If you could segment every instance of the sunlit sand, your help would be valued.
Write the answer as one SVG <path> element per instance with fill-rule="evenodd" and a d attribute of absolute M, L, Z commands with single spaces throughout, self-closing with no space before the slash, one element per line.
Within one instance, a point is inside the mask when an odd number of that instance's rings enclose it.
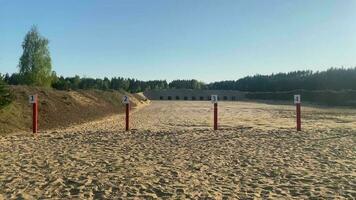
<path fill-rule="evenodd" d="M 150 105 L 134 110 L 131 119 L 131 132 L 124 132 L 124 115 L 109 117 L 101 120 L 67 128 L 43 132 L 35 139 L 32 135 L 0 137 L 0 155 L 2 162 L 0 166 L 0 199 L 18 198 L 33 199 L 45 198 L 80 199 L 100 198 L 165 199 L 182 199 L 186 198 L 207 199 L 293 198 L 297 199 L 320 198 L 353 199 L 356 195 L 356 148 L 356 135 L 354 131 L 356 127 L 356 110 L 302 107 L 302 132 L 295 131 L 295 107 L 291 105 L 273 105 L 261 103 L 241 102 L 219 102 L 219 131 L 212 131 L 212 104 L 208 102 L 176 101 L 155 101 Z"/>

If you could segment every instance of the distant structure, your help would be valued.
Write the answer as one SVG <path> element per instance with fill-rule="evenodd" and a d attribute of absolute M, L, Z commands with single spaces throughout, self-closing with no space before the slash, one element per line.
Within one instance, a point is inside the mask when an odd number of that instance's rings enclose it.
<path fill-rule="evenodd" d="M 144 94 L 148 99 L 153 100 L 182 100 L 209 101 L 211 97 L 211 95 L 218 95 L 218 97 L 220 101 L 236 101 L 241 100 L 245 98 L 245 93 L 240 91 L 228 90 L 204 90 L 182 89 L 164 89 L 162 90 L 149 90 L 144 92 Z"/>

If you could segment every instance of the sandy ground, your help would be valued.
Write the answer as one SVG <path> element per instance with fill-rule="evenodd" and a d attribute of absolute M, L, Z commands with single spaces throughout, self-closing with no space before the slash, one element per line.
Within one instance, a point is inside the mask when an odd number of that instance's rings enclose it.
<path fill-rule="evenodd" d="M 29 135 L 13 135 L 0 138 L 0 199 L 124 199 L 288 199 L 356 199 L 356 110 L 323 108 L 303 107 L 303 132 L 295 132 L 294 106 L 264 104 L 260 103 L 226 102 L 219 103 L 220 130 L 212 131 L 212 106 L 209 102 L 157 101 L 150 105 L 134 111 L 131 118 L 132 131 L 127 133 L 123 132 L 124 116 L 113 116 L 102 120 L 56 130 L 44 132 L 35 138 Z"/>

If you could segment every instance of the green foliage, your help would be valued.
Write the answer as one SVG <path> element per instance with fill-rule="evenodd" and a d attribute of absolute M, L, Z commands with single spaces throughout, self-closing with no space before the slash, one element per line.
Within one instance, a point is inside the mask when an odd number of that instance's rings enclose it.
<path fill-rule="evenodd" d="M 19 74 L 17 73 L 13 73 L 11 76 L 8 74 L 5 75 L 4 80 L 7 84 L 12 85 L 16 85 L 20 84 L 21 81 L 20 80 L 21 78 Z"/>
<path fill-rule="evenodd" d="M 356 89 L 356 68 L 345 69 L 343 68 L 335 69 L 337 68 L 331 68 L 326 71 L 318 72 L 313 73 L 312 71 L 298 71 L 287 73 L 281 73 L 269 75 L 260 75 L 250 76 L 234 81 L 224 81 L 212 83 L 208 85 L 209 89 L 213 89 L 236 90 L 254 92 L 264 92 L 287 91 L 295 90 L 299 89 L 310 90 L 331 90 Z"/>
<path fill-rule="evenodd" d="M 258 75 L 245 77 L 238 80 L 216 82 L 208 84 L 194 80 L 174 80 L 168 84 L 165 80 L 142 81 L 134 79 L 130 79 L 119 77 L 114 77 L 110 79 L 106 78 L 102 79 L 86 78 L 82 78 L 78 76 L 72 77 L 57 77 L 54 71 L 51 73 L 52 87 L 56 89 L 63 90 L 91 89 L 108 90 L 124 90 L 130 92 L 140 92 L 153 89 L 157 90 L 170 88 L 179 89 L 200 89 L 223 90 L 237 90 L 249 92 L 275 92 L 301 90 L 315 91 L 318 90 L 332 90 L 336 91 L 345 90 L 356 90 L 356 68 L 345 69 L 343 68 L 332 68 L 328 70 L 320 72 L 304 71 L 298 71 L 286 73 L 281 73 L 269 75 Z M 15 73 L 11 75 L 5 74 L 5 80 L 8 84 L 15 85 L 21 83 L 23 77 Z"/>
<path fill-rule="evenodd" d="M 0 109 L 8 105 L 12 102 L 13 98 L 12 94 L 11 93 L 7 87 L 3 77 L 0 73 Z"/>
<path fill-rule="evenodd" d="M 169 88 L 180 89 L 204 89 L 206 88 L 205 84 L 194 79 L 190 80 L 175 80 L 170 83 L 169 84 Z"/>
<path fill-rule="evenodd" d="M 127 79 L 119 77 L 115 77 L 111 79 L 106 78 L 102 79 L 85 78 L 81 78 L 78 76 L 65 78 L 61 76 L 62 77 L 55 77 L 52 79 L 57 80 L 52 83 L 52 87 L 59 90 L 69 90 L 86 89 L 113 90 L 122 90 L 135 93 L 144 91 L 148 89 L 164 89 L 168 87 L 168 83 L 164 80 L 146 81 L 141 81 L 134 79 Z"/>
<path fill-rule="evenodd" d="M 52 71 L 50 54 L 48 49 L 48 45 L 49 41 L 45 38 L 40 35 L 37 28 L 34 25 L 26 35 L 22 44 L 23 52 L 22 56 L 20 57 L 19 70 L 20 79 L 20 84 L 22 84 L 47 87 L 51 86 L 52 78 Z"/>

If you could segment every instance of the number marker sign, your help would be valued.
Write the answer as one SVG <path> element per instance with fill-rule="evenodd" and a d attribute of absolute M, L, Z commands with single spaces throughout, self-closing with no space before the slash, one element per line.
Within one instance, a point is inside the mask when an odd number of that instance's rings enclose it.
<path fill-rule="evenodd" d="M 294 103 L 296 104 L 300 104 L 301 102 L 301 96 L 299 95 L 294 95 Z"/>
<path fill-rule="evenodd" d="M 29 98 L 29 103 L 32 104 L 33 104 L 37 102 L 37 95 L 30 95 Z"/>
<path fill-rule="evenodd" d="M 213 103 L 217 103 L 218 101 L 218 95 L 211 95 L 211 102 Z"/>
<path fill-rule="evenodd" d="M 129 97 L 128 96 L 124 96 L 122 99 L 122 103 L 125 104 L 129 104 Z"/>

